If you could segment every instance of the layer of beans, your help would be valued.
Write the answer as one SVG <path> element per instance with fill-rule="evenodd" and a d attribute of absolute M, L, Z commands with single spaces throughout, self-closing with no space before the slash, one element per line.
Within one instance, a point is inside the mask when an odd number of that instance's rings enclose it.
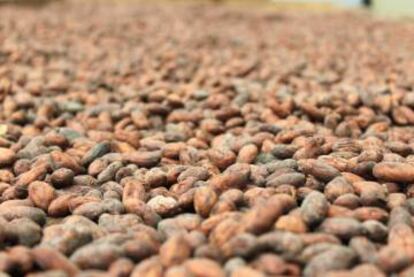
<path fill-rule="evenodd" d="M 379 19 L 362 12 L 332 11 L 328 13 L 276 10 L 272 8 L 244 7 L 190 3 L 160 4 L 124 2 L 110 3 L 67 1 L 40 8 L 4 7 L 0 8 L 0 272 L 0 276 L 59 277 L 250 277 L 303 276 L 307 277 L 398 276 L 414 276 L 414 22 Z"/>

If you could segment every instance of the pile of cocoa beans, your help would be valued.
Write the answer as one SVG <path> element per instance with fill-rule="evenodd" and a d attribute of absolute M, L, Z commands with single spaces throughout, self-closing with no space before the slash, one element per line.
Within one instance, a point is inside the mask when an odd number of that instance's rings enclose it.
<path fill-rule="evenodd" d="M 355 11 L 307 12 L 295 10 L 283 11 L 251 6 L 243 7 L 194 3 L 159 4 L 127 2 L 67 1 L 37 9 L 7 6 L 0 9 L 0 273 L 0 277 L 128 277 L 252 277 L 301 276 L 308 277 L 397 276 L 414 276 L 414 21 L 389 21 Z"/>

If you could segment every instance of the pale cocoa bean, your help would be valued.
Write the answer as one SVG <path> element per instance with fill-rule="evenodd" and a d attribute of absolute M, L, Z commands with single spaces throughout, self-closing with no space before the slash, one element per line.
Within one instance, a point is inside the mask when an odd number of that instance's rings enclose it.
<path fill-rule="evenodd" d="M 69 276 L 76 276 L 79 272 L 79 268 L 75 265 L 68 259 L 58 251 L 49 248 L 41 247 L 37 247 L 32 250 L 31 253 L 33 255 L 35 263 L 41 268 L 45 270 L 51 270 L 58 269 L 64 271 Z"/>
<path fill-rule="evenodd" d="M 208 186 L 204 186 L 204 187 L 197 188 L 194 195 L 194 205 L 195 211 L 199 214 L 204 217 L 207 217 L 209 214 L 214 205 L 215 205 L 218 198 L 216 193 L 215 192 L 212 188 Z"/>
<path fill-rule="evenodd" d="M 390 162 L 384 162 L 376 164 L 373 170 L 373 175 L 377 178 L 381 180 L 395 182 L 409 183 L 414 181 L 414 174 L 412 173 L 414 168 L 412 165 L 404 163 Z"/>
<path fill-rule="evenodd" d="M 16 158 L 16 154 L 13 150 L 6 148 L 0 147 L 0 167 L 2 167 L 10 165 L 14 162 Z"/>
<path fill-rule="evenodd" d="M 160 251 L 160 260 L 163 266 L 168 267 L 180 264 L 190 257 L 191 253 L 191 249 L 189 244 L 183 235 L 177 235 L 171 237 L 161 246 Z"/>
<path fill-rule="evenodd" d="M 243 230 L 256 234 L 260 234 L 270 229 L 271 226 L 275 223 L 276 219 L 288 211 L 295 206 L 295 202 L 291 196 L 283 194 L 273 196 L 267 200 L 263 203 L 259 203 L 246 213 L 243 219 L 242 226 L 243 224 Z"/>
<path fill-rule="evenodd" d="M 212 277 L 222 277 L 226 276 L 224 271 L 221 268 L 217 262 L 207 259 L 199 258 L 195 258 L 189 260 L 184 263 L 184 267 L 193 275 L 197 277 L 199 276 Z"/>
<path fill-rule="evenodd" d="M 47 211 L 51 202 L 55 199 L 56 195 L 55 189 L 52 186 L 45 182 L 35 181 L 30 184 L 28 188 L 28 193 L 29 197 L 36 207 L 40 208 L 46 211 Z"/>
<path fill-rule="evenodd" d="M 77 250 L 71 255 L 70 260 L 81 268 L 84 269 L 92 268 L 101 269 L 106 269 L 110 266 L 112 262 L 116 261 L 123 253 L 123 252 L 120 246 L 109 244 L 90 244 L 82 247 Z"/>
<path fill-rule="evenodd" d="M 160 161 L 162 156 L 160 151 L 155 151 L 151 152 L 141 152 L 125 153 L 123 159 L 126 161 L 137 165 L 141 167 L 151 167 L 157 165 Z"/>

